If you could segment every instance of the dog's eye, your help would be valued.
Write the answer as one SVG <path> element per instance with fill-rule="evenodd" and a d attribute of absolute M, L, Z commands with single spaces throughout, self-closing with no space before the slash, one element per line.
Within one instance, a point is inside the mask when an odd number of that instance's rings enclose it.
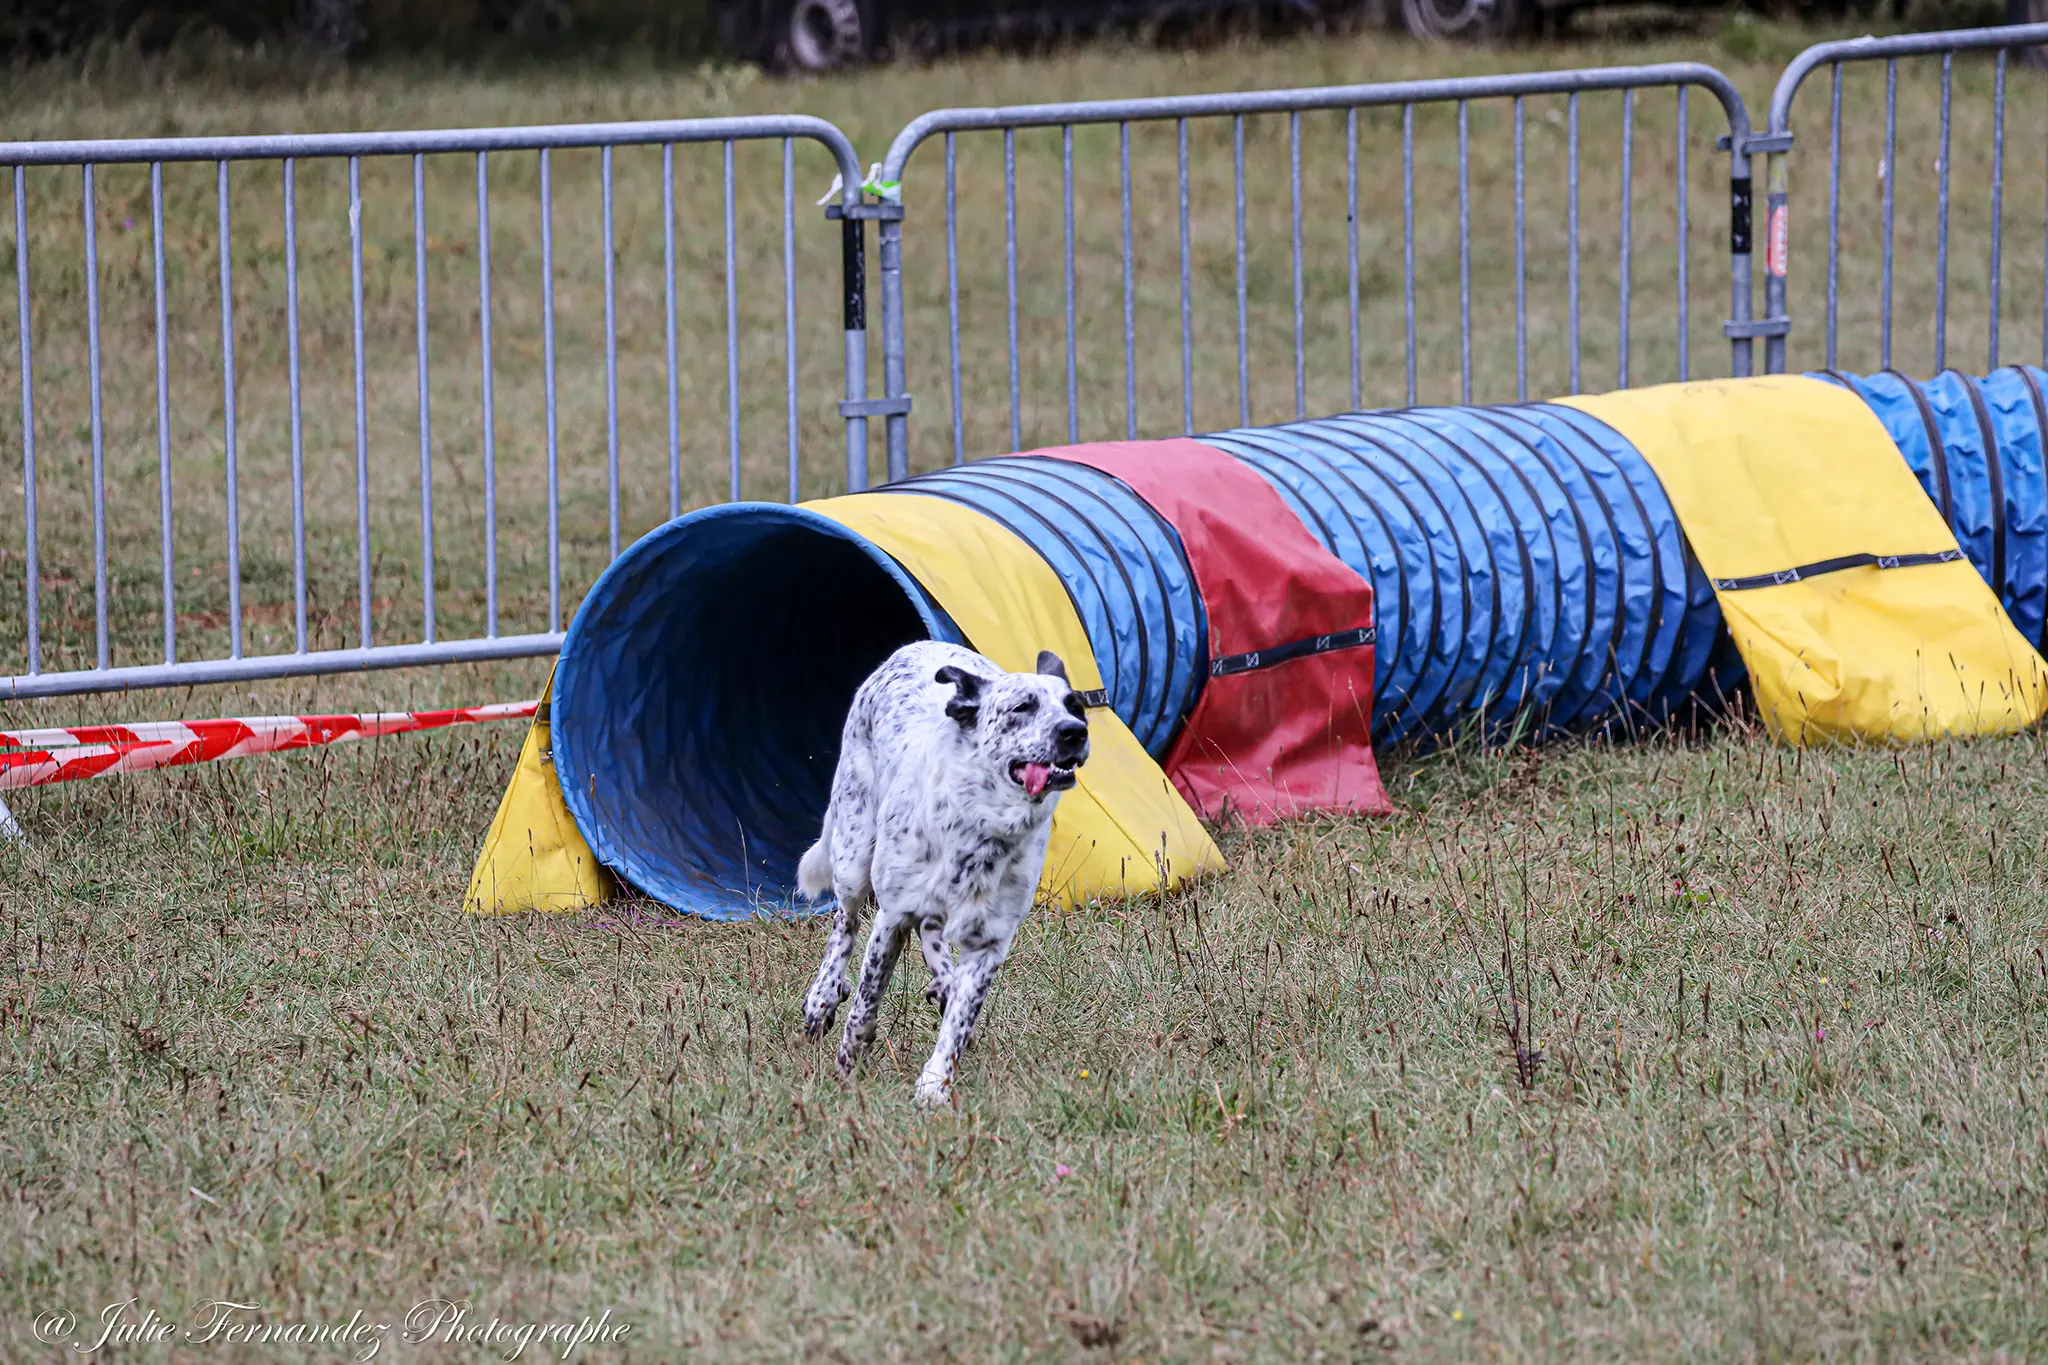
<path fill-rule="evenodd" d="M 1085 719 L 1085 709 L 1077 693 L 1069 692 L 1064 700 L 1064 706 L 1067 711 L 1076 718 Z"/>
<path fill-rule="evenodd" d="M 1038 699 L 1034 696 L 1026 696 L 1013 707 L 1013 712 L 1022 715 L 1034 714 L 1038 707 Z"/>

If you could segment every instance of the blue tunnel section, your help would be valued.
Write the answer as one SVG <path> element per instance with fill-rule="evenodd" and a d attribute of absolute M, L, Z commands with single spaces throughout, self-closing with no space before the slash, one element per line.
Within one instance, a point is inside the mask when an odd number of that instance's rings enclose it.
<path fill-rule="evenodd" d="M 1247 462 L 1268 480 L 1327 549 L 1373 583 L 1379 627 L 1374 724 L 1375 742 L 1441 738 L 1479 726 L 1491 738 L 1663 723 L 1677 707 L 1710 697 L 1740 677 L 1732 651 L 1716 649 L 1721 619 L 1710 585 L 1692 556 L 1660 483 L 1635 449 L 1603 423 L 1566 406 L 1422 409 L 1349 415 L 1201 437 Z"/>
<path fill-rule="evenodd" d="M 2039 649 L 2048 633 L 2048 473 L 2044 473 L 2044 437 L 2048 437 L 2048 373 L 2034 367 L 2011 366 L 1979 379 L 1951 370 L 1924 382 L 1891 371 L 1863 377 L 1831 371 L 1814 374 L 1850 388 L 1860 395 L 1885 426 L 1926 493 L 1949 521 L 1960 547 L 2001 600 L 2016 628 Z"/>
<path fill-rule="evenodd" d="M 1038 456 L 1008 456 L 918 476 L 882 491 L 940 498 L 971 507 L 1024 539 L 1045 559 L 1065 585 L 1100 666 L 1110 706 L 1156 759 L 1162 757 L 1194 703 L 1207 672 L 1207 626 L 1202 601 L 1178 534 L 1123 481 L 1075 461 Z"/>
<path fill-rule="evenodd" d="M 1325 548 L 1372 583 L 1376 600 L 1374 741 L 1434 743 L 1473 733 L 1491 740 L 1651 728 L 1694 706 L 1717 708 L 1743 676 L 1712 591 L 1649 464 L 1615 430 L 1570 406 L 1534 404 L 1359 413 L 1196 437 L 1259 472 Z M 964 637 L 937 602 L 885 551 L 839 523 L 804 507 L 742 503 L 704 509 L 666 524 L 630 547 L 593 586 L 568 630 L 554 682 L 551 727 L 559 783 L 572 816 L 599 859 L 640 891 L 677 909 L 724 920 L 792 906 L 797 861 L 820 829 L 846 709 L 861 680 L 901 643 Z M 1033 546 L 1064 584 L 1096 655 L 1110 705 L 1156 759 L 1166 755 L 1208 676 L 1205 606 L 1178 534 L 1122 481 L 1078 461 L 1019 454 L 936 471 L 877 491 L 949 500 L 991 518 Z M 1821 375 L 1862 395 L 2021 632 L 2040 643 L 2048 620 L 2048 374 L 2016 366 L 1984 378 Z"/>

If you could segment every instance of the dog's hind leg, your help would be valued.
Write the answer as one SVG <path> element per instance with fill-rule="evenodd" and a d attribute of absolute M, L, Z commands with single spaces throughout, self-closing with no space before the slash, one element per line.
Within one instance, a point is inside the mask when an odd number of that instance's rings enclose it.
<path fill-rule="evenodd" d="M 804 1020 L 806 1034 L 814 1039 L 822 1037 L 830 1029 L 839 1006 L 848 996 L 847 969 L 854 937 L 859 928 L 861 915 L 871 897 L 869 891 L 846 888 L 838 895 L 831 932 L 819 969 L 805 997 Z"/>
<path fill-rule="evenodd" d="M 918 1104 L 938 1105 L 947 1101 L 960 1054 L 968 1045 L 995 974 L 1007 952 L 1006 944 L 965 951 L 952 972 L 949 994 L 935 1049 L 920 1075 L 914 1094 Z"/>
<path fill-rule="evenodd" d="M 838 1069 L 842 1077 L 850 1077 L 860 1056 L 872 1041 L 878 1022 L 880 1004 L 911 924 L 907 915 L 878 908 L 864 956 L 858 984 L 855 989 L 836 1056 Z"/>
<path fill-rule="evenodd" d="M 951 978 L 955 969 L 950 946 L 944 936 L 944 921 L 936 916 L 925 916 L 920 922 L 918 930 L 920 947 L 923 957 L 933 976 L 925 991 L 926 1000 L 938 1004 L 943 1014 L 950 992 Z"/>

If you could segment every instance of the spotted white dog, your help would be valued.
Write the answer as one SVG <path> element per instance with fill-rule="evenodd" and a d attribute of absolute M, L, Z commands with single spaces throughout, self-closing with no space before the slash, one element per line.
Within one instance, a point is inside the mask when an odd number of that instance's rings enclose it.
<path fill-rule="evenodd" d="M 1007 673 L 987 658 L 961 646 L 927 641 L 900 648 L 861 685 L 850 708 L 821 836 L 799 864 L 799 888 L 808 897 L 834 892 L 838 903 L 825 956 L 804 1003 L 806 1032 L 822 1037 L 849 991 L 845 972 L 861 915 L 873 906 L 874 921 L 836 1057 L 841 1076 L 849 1076 L 875 1033 L 878 1008 L 907 933 L 915 931 L 934 979 L 925 994 L 943 1011 L 937 1044 L 916 1085 L 917 1100 L 932 1105 L 947 1099 L 959 1053 L 967 1046 L 990 985 L 1028 911 L 1044 864 L 1053 809 L 1089 752 L 1084 708 L 1056 654 L 1041 652 L 1035 673 Z"/>

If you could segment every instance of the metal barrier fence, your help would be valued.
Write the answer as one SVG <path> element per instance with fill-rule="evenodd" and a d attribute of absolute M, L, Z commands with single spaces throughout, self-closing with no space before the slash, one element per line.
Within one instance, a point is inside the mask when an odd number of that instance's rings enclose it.
<path fill-rule="evenodd" d="M 842 244 L 801 243 L 816 269 L 845 269 L 825 297 L 843 341 L 845 480 L 866 484 L 865 346 L 858 159 L 842 132 L 815 117 L 778 116 L 428 132 L 0 144 L 0 166 L 11 167 L 21 447 L 20 611 L 0 610 L 0 639 L 21 649 L 22 671 L 0 679 L 0 696 L 26 697 L 547 654 L 561 641 L 565 581 L 586 582 L 615 555 L 643 508 L 622 509 L 622 455 L 666 448 L 666 499 L 657 472 L 623 479 L 635 502 L 667 511 L 780 483 L 784 471 L 744 458 L 742 407 L 782 429 L 789 497 L 800 495 L 798 144 L 820 145 L 841 178 Z M 684 407 L 717 391 L 682 344 L 714 335 L 722 312 L 725 487 L 715 491 L 685 461 Z M 735 155 L 781 154 L 780 198 L 742 204 Z M 743 255 L 773 270 L 775 233 L 737 235 L 741 211 L 779 224 L 781 289 L 738 290 Z M 679 206 L 676 147 L 712 143 L 723 153 L 710 175 L 687 163 Z M 388 490 L 416 476 L 417 521 L 405 531 Z M 534 188 L 516 218 L 493 192 L 493 174 Z M 43 189 L 38 168 L 71 168 L 78 178 Z M 639 196 L 613 194 L 628 158 Z M 355 610 L 328 612 L 320 604 L 330 588 Z M 316 363 L 302 365 L 302 317 Z M 648 220 L 658 172 L 659 229 Z M 278 196 L 252 213 L 251 194 Z"/>
<path fill-rule="evenodd" d="M 2017 78 L 2034 83 L 2035 98 L 2020 100 L 2016 113 L 2033 122 L 2014 139 L 2008 117 L 2009 52 L 2048 43 L 2048 23 L 1829 42 L 1806 49 L 1785 70 L 1772 93 L 1768 132 L 1750 145 L 1766 159 L 1768 194 L 1765 313 L 1776 329 L 1766 346 L 1766 371 L 1783 372 L 1792 317 L 1787 295 L 1795 225 L 1806 217 L 1791 214 L 1791 163 L 1795 155 L 1793 107 L 1808 78 L 1825 67 L 1829 75 L 1824 354 L 1808 358 L 1833 369 L 1840 362 L 1844 297 L 1856 314 L 1854 331 L 1875 330 L 1876 348 L 1858 347 L 1850 366 L 1891 369 L 1902 296 L 1929 309 L 1929 349 L 1906 362 L 1912 369 L 1948 367 L 1956 288 L 1952 288 L 1951 218 L 1958 190 L 1985 193 L 1981 219 L 1965 200 L 1984 245 L 1983 292 L 1966 276 L 1971 305 L 1983 308 L 1985 372 L 2000 365 L 2006 332 L 2028 327 L 2003 305 L 2015 275 L 2033 273 L 2024 259 L 2015 273 L 2005 255 L 2008 217 L 2031 216 L 2029 204 L 2043 206 L 2039 285 L 2041 355 L 2048 364 L 2048 127 L 2048 75 L 2022 71 Z M 1957 56 L 1991 52 L 1988 131 L 1975 102 L 1967 107 L 1980 121 L 1958 146 L 1955 136 Z M 1850 120 L 1845 145 L 1844 70 L 1879 63 L 1883 71 L 1883 122 Z M 1900 149 L 1901 58 L 1940 57 L 1938 95 L 1914 83 L 1927 69 L 1917 62 L 1907 71 L 1908 133 L 1933 131 L 1936 139 L 1931 162 Z M 1874 190 L 1873 202 L 1843 222 L 1845 164 L 1875 172 L 1851 179 L 1850 192 Z M 1863 290 L 1842 288 L 1845 264 L 1876 297 L 1874 319 Z M 2033 154 L 2009 171 L 2006 152 L 2009 141 Z M 2013 174 L 2028 182 L 2024 197 L 2007 194 Z M 1900 251 L 1902 201 L 1908 213 L 1906 250 Z M 1965 65 L 1966 80 L 1980 86 L 1984 72 Z M 1937 116 L 1927 120 L 1922 107 L 1932 99 Z M 1931 280 L 1917 273 L 1931 260 Z M 1931 201 L 1932 242 L 1925 218 Z M 1916 277 L 1902 280 L 1902 262 Z"/>
<path fill-rule="evenodd" d="M 0 651 L 20 643 L 23 671 L 0 679 L 0 697 L 25 697 L 546 654 L 559 647 L 565 609 L 643 524 L 710 501 L 866 487 L 868 421 L 887 419 L 887 473 L 1056 440 L 1187 432 L 1378 403 L 1530 396 L 1693 375 L 1696 341 L 1725 338 L 1728 374 L 1785 367 L 1796 314 L 1825 294 L 1825 363 L 1867 322 L 1888 367 L 1900 299 L 1930 294 L 1934 367 L 1946 364 L 1955 291 L 1985 304 L 1988 369 L 2017 323 L 2002 301 L 2034 268 L 2006 259 L 2007 219 L 2048 193 L 2048 158 L 2007 163 L 2007 143 L 2048 148 L 2048 100 L 2020 101 L 2017 137 L 2008 123 L 2006 50 L 2048 40 L 2038 25 L 1817 45 L 1786 68 L 1761 135 L 1726 75 L 1691 63 L 1390 84 L 928 112 L 902 130 L 864 195 L 853 146 L 832 124 L 796 116 L 437 132 L 0 144 L 12 180 L 20 402 L 21 522 L 0 511 L 0 593 L 22 545 L 21 597 L 0 602 Z M 1825 280 L 1790 272 L 1792 106 L 1808 75 L 1832 72 Z M 1950 290 L 1951 196 L 1955 157 L 1979 159 L 1990 197 L 1984 294 Z M 1912 215 L 1898 145 L 1920 101 L 1938 109 L 1931 236 Z M 796 231 L 799 147 L 822 147 L 835 187 L 837 236 Z M 1988 137 L 1952 139 L 1958 55 L 1993 50 Z M 880 222 L 884 394 L 867 397 L 864 228 Z M 1751 162 L 1763 154 L 1770 174 L 1765 316 L 1751 317 Z M 1883 127 L 1843 119 L 1845 69 L 1883 62 Z M 911 366 L 947 377 L 950 422 L 912 425 Z M 1879 203 L 1844 223 L 1845 169 L 1875 150 Z M 846 398 L 830 411 L 806 402 L 799 374 L 838 366 Z M 780 155 L 781 193 L 752 197 L 739 160 Z M 802 459 L 842 425 L 844 483 Z M 685 452 L 714 412 L 723 460 L 685 460 Z M 905 174 L 930 140 L 944 143 L 944 180 Z M 1941 56 L 1937 95 L 1900 58 Z M 1713 97 L 1719 127 L 1695 127 L 1689 93 Z M 719 147 L 714 170 L 676 159 L 684 144 Z M 2048 357 L 2048 244 L 2043 244 L 2041 341 Z M 1435 202 L 1456 211 L 1455 235 L 1428 221 Z M 1618 117 L 1585 117 L 1586 102 L 1612 96 Z M 525 210 L 493 210 L 516 181 Z"/>
<path fill-rule="evenodd" d="M 947 345 L 942 356 L 928 357 L 944 365 L 949 380 L 952 461 L 964 460 L 968 447 L 966 423 L 985 399 L 976 374 L 963 377 L 962 304 L 958 242 L 962 217 L 959 134 L 974 132 L 1001 132 L 1002 251 L 1005 264 L 1003 328 L 1008 407 L 1007 450 L 1026 446 L 1026 425 L 1036 397 L 1023 377 L 1031 348 L 1020 343 L 1020 241 L 1027 251 L 1048 241 L 1053 233 L 1053 210 L 1043 209 L 1039 228 L 1019 232 L 1018 133 L 1039 128 L 1058 130 L 1059 318 L 1042 317 L 1059 358 L 1044 368 L 1064 372 L 1064 421 L 1031 421 L 1053 439 L 1079 440 L 1086 426 L 1092 435 L 1137 436 L 1142 429 L 1194 432 L 1203 408 L 1216 415 L 1201 420 L 1228 423 L 1227 391 L 1198 384 L 1196 332 L 1197 284 L 1222 271 L 1196 259 L 1191 205 L 1198 181 L 1191 167 L 1191 124 L 1228 121 L 1231 157 L 1229 286 L 1234 296 L 1235 418 L 1238 425 L 1252 422 L 1254 377 L 1248 259 L 1246 138 L 1248 125 L 1260 115 L 1284 116 L 1286 128 L 1288 287 L 1292 314 L 1279 326 L 1292 346 L 1292 416 L 1301 417 L 1310 410 L 1310 350 L 1304 280 L 1310 265 L 1304 255 L 1304 223 L 1320 229 L 1340 220 L 1345 224 L 1343 334 L 1348 340 L 1346 387 L 1324 384 L 1318 390 L 1320 406 L 1362 406 L 1368 398 L 1415 403 L 1420 388 L 1418 371 L 1450 370 L 1451 342 L 1425 333 L 1426 325 L 1439 317 L 1418 294 L 1418 258 L 1442 243 L 1438 233 L 1419 238 L 1416 226 L 1418 162 L 1416 132 L 1418 112 L 1445 105 L 1456 119 L 1455 199 L 1457 216 L 1456 277 L 1458 304 L 1455 356 L 1458 401 L 1470 401 L 1475 394 L 1473 116 L 1490 102 L 1509 102 L 1512 161 L 1512 266 L 1505 253 L 1481 254 L 1476 262 L 1504 285 L 1512 274 L 1514 396 L 1525 399 L 1531 392 L 1531 285 L 1529 231 L 1532 180 L 1529 174 L 1529 113 L 1532 103 L 1552 98 L 1564 108 L 1551 107 L 1535 126 L 1555 133 L 1560 172 L 1546 182 L 1563 235 L 1546 237 L 1539 259 L 1545 276 L 1563 293 L 1555 328 L 1544 318 L 1542 344 L 1556 334 L 1554 387 L 1577 391 L 1583 383 L 1582 156 L 1581 97 L 1608 91 L 1619 95 L 1619 122 L 1599 129 L 1614 134 L 1614 145 L 1596 160 L 1602 178 L 1616 198 L 1611 242 L 1615 307 L 1611 357 L 1616 385 L 1627 385 L 1640 370 L 1631 368 L 1631 351 L 1642 342 L 1634 285 L 1639 268 L 1637 239 L 1644 234 L 1644 220 L 1635 208 L 1638 95 L 1649 90 L 1673 90 L 1673 125 L 1659 145 L 1669 149 L 1669 183 L 1655 186 L 1672 225 L 1668 252 L 1673 290 L 1659 295 L 1671 302 L 1671 345 L 1663 367 L 1670 378 L 1691 375 L 1692 308 L 1691 175 L 1692 140 L 1687 94 L 1696 87 L 1716 99 L 1725 123 L 1717 146 L 1729 152 L 1726 296 L 1730 307 L 1721 330 L 1730 343 L 1730 373 L 1750 373 L 1752 344 L 1762 327 L 1751 320 L 1749 130 L 1744 102 L 1728 77 L 1695 62 L 1662 65 L 1340 87 L 999 108 L 941 110 L 918 117 L 898 135 L 881 167 L 882 184 L 904 188 L 911 222 L 925 222 L 923 186 L 906 181 L 906 171 L 918 149 L 934 137 L 944 139 L 944 285 L 922 294 L 943 293 Z M 1169 304 L 1163 311 L 1176 326 L 1180 360 L 1177 423 L 1148 425 L 1140 398 L 1139 325 L 1142 268 L 1134 244 L 1134 209 L 1168 233 L 1177 229 L 1178 318 Z M 1400 198 L 1399 231 L 1403 387 L 1390 393 L 1366 384 L 1367 355 L 1376 350 L 1374 293 L 1386 303 L 1392 282 L 1375 257 L 1391 253 L 1391 210 L 1368 204 L 1361 214 L 1360 111 L 1398 110 Z M 1115 129 L 1119 238 L 1089 256 L 1110 260 L 1099 294 L 1120 288 L 1122 312 L 1077 301 L 1076 134 L 1094 128 Z M 890 478 L 902 478 L 911 468 L 908 370 L 910 341 L 920 333 L 910 320 L 902 246 L 903 218 L 882 224 L 880 254 L 883 313 L 884 376 Z M 1096 394 L 1090 421 L 1085 422 L 1078 314 L 1084 310 L 1121 327 L 1121 424 L 1115 423 L 1116 393 Z M 1333 175 L 1312 177 L 1305 194 L 1303 170 L 1303 115 L 1330 110 L 1343 115 L 1344 197 L 1333 205 L 1326 193 L 1313 209 L 1304 206 Z M 1134 197 L 1133 126 L 1169 123 L 1174 132 L 1174 174 L 1151 176 Z M 1374 224 L 1377 241 L 1361 262 L 1361 218 Z M 1384 152 L 1391 180 L 1394 131 L 1390 121 L 1384 144 L 1368 147 L 1368 153 Z M 1055 289 L 1050 268 L 1038 276 L 1037 298 L 1048 298 Z M 1002 436 L 993 433 L 975 446 L 993 450 Z M 1175 214 L 1150 213 L 1163 197 Z M 992 230 L 980 251 L 991 255 L 995 249 Z M 1506 165 L 1486 164 L 1506 181 Z M 1424 168 L 1444 170 L 1431 156 Z M 1164 189 L 1164 196 L 1147 196 L 1150 189 Z M 991 399 L 998 391 L 990 384 L 984 392 Z M 1492 196 L 1482 192 L 1479 201 L 1492 204 Z M 1040 257 L 1051 266 L 1049 246 Z M 1373 196 L 1383 203 L 1391 190 Z M 1088 366 L 1090 373 L 1111 368 Z"/>

